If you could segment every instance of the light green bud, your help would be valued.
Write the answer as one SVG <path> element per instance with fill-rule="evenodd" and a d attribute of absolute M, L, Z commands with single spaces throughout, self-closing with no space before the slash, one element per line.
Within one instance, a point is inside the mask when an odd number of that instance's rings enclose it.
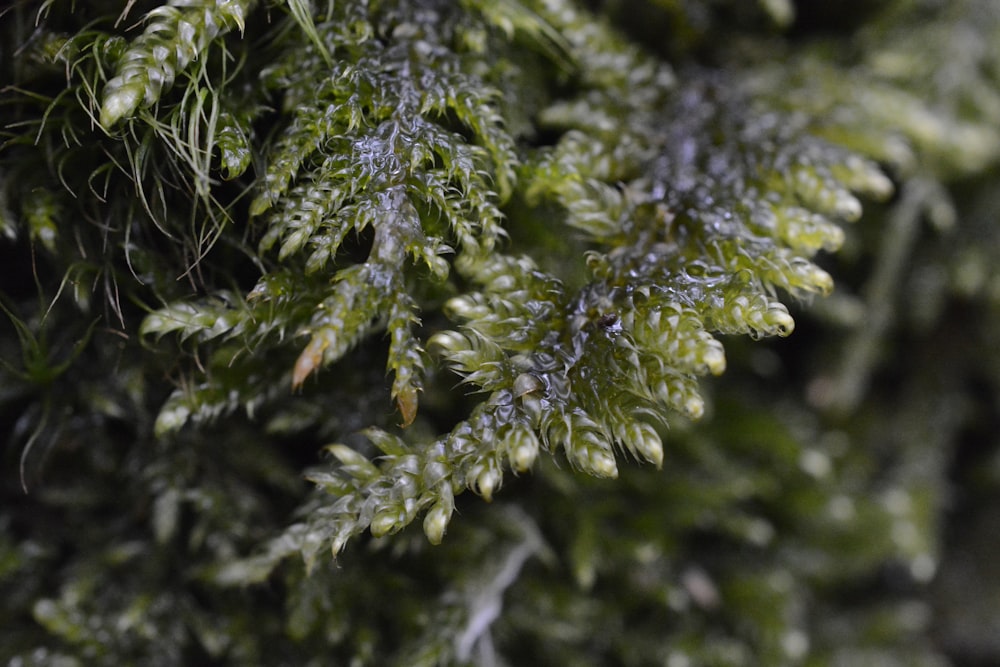
<path fill-rule="evenodd" d="M 434 350 L 440 354 L 453 354 L 471 349 L 468 338 L 459 332 L 451 330 L 446 330 L 438 332 L 431 336 L 428 342 L 428 348 Z"/>
<path fill-rule="evenodd" d="M 370 531 L 374 537 L 381 537 L 395 533 L 406 524 L 406 514 L 402 509 L 388 508 L 378 512 L 373 519 L 370 526 Z"/>
<path fill-rule="evenodd" d="M 434 505 L 424 518 L 423 527 L 424 532 L 431 544 L 437 545 L 442 542 L 454 508 L 453 503 L 448 503 L 443 500 Z"/>
<path fill-rule="evenodd" d="M 540 447 L 539 441 L 533 429 L 520 425 L 515 427 L 508 440 L 508 454 L 512 468 L 519 473 L 529 471 L 534 463 Z"/>
<path fill-rule="evenodd" d="M 494 491 L 500 484 L 501 478 L 498 472 L 491 468 L 488 468 L 479 474 L 476 480 L 476 488 L 481 496 L 488 502 L 492 500 L 492 495 Z"/>
<path fill-rule="evenodd" d="M 633 422 L 626 428 L 626 438 L 624 443 L 627 448 L 638 456 L 653 464 L 658 468 L 662 467 L 664 454 L 661 437 L 650 424 L 643 422 Z"/>

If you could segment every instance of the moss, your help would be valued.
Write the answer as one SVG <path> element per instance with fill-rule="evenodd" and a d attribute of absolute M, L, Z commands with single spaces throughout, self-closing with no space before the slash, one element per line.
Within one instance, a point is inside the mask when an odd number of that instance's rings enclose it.
<path fill-rule="evenodd" d="M 894 396 L 892 374 L 907 375 L 905 352 L 929 359 L 934 335 L 951 341 L 955 301 L 981 314 L 960 325 L 988 332 L 996 309 L 985 236 L 1000 149 L 1000 15 L 987 0 L 876 3 L 860 15 L 827 3 L 796 18 L 794 3 L 517 1 L 243 2 L 154 3 L 16 2 L 0 25 L 5 123 L 0 159 L 0 242 L 5 268 L 0 301 L 10 326 L 0 341 L 0 417 L 7 434 L 0 586 L 5 593 L 0 640 L 20 664 L 267 664 L 335 660 L 348 664 L 828 664 L 860 660 L 933 663 L 940 656 L 925 630 L 925 588 L 945 548 L 939 539 L 948 450 L 967 433 L 965 368 L 992 349 L 980 340 L 950 365 L 915 370 L 915 388 Z M 953 240 L 924 238 L 922 219 Z"/>

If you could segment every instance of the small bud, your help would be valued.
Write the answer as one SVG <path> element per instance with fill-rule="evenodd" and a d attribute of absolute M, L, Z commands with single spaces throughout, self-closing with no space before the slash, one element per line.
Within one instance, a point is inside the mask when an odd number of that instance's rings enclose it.
<path fill-rule="evenodd" d="M 864 184 L 867 193 L 876 199 L 884 201 L 890 197 L 895 189 L 892 180 L 877 167 L 867 172 L 867 178 Z"/>
<path fill-rule="evenodd" d="M 427 537 L 431 544 L 438 545 L 442 541 L 452 514 L 453 506 L 454 505 L 441 501 L 434 505 L 426 515 L 423 524 L 423 529 Z"/>
<path fill-rule="evenodd" d="M 618 474 L 618 469 L 610 444 L 600 432 L 591 428 L 580 428 L 580 420 L 575 420 L 574 427 L 571 433 L 571 439 L 567 446 L 575 462 L 586 472 L 597 477 L 608 478 L 616 478 Z"/>
<path fill-rule="evenodd" d="M 447 279 L 450 272 L 450 265 L 446 259 L 438 255 L 431 255 L 424 258 L 430 272 L 435 279 L 442 282 Z"/>
<path fill-rule="evenodd" d="M 834 214 L 844 220 L 852 222 L 858 220 L 862 214 L 862 207 L 860 201 L 848 192 L 842 191 L 835 194 L 834 207 Z"/>
<path fill-rule="evenodd" d="M 634 422 L 628 426 L 626 446 L 632 451 L 654 465 L 661 469 L 664 455 L 661 437 L 650 424 L 642 422 Z"/>
<path fill-rule="evenodd" d="M 722 345 L 719 341 L 713 339 L 709 342 L 707 347 L 702 354 L 702 361 L 710 373 L 717 376 L 722 374 L 725 370 L 726 366 L 726 359 L 724 349 Z"/>
<path fill-rule="evenodd" d="M 456 331 L 450 330 L 446 330 L 433 334 L 428 341 L 428 349 L 433 350 L 439 354 L 453 354 L 457 352 L 470 349 L 470 345 L 468 339 L 462 334 Z"/>
<path fill-rule="evenodd" d="M 606 478 L 618 478 L 618 469 L 613 453 L 602 450 L 588 452 L 586 466 L 587 472 L 597 477 Z"/>
<path fill-rule="evenodd" d="M 704 400 L 699 396 L 696 395 L 688 397 L 684 404 L 684 414 L 693 420 L 698 420 L 704 415 Z"/>
<path fill-rule="evenodd" d="M 822 242 L 822 247 L 829 252 L 834 252 L 840 249 L 845 242 L 846 236 L 842 228 L 833 225 L 829 225 L 824 228 L 825 233 Z"/>
<path fill-rule="evenodd" d="M 373 519 L 370 526 L 370 530 L 373 536 L 377 538 L 385 536 L 396 532 L 404 526 L 406 522 L 406 515 L 402 510 L 390 508 L 379 511 Z"/>
<path fill-rule="evenodd" d="M 475 485 L 474 489 L 488 502 L 492 500 L 492 495 L 494 491 L 499 485 L 501 479 L 499 473 L 490 467 L 486 467 L 475 479 Z"/>
<path fill-rule="evenodd" d="M 539 450 L 539 441 L 533 429 L 523 426 L 516 426 L 508 441 L 508 449 L 511 466 L 517 472 L 521 473 L 530 470 L 534 463 Z"/>
<path fill-rule="evenodd" d="M 134 84 L 126 84 L 123 78 L 119 76 L 110 80 L 106 87 L 112 93 L 105 97 L 100 114 L 100 123 L 106 129 L 110 130 L 120 119 L 129 117 L 138 107 L 142 100 L 142 88 Z"/>
<path fill-rule="evenodd" d="M 766 312 L 764 317 L 767 324 L 773 332 L 780 336 L 788 336 L 794 329 L 795 324 L 793 319 L 783 304 L 773 304 Z"/>
<path fill-rule="evenodd" d="M 833 291 L 834 282 L 829 273 L 816 266 L 812 266 L 809 275 L 809 281 L 810 285 L 824 295 Z"/>

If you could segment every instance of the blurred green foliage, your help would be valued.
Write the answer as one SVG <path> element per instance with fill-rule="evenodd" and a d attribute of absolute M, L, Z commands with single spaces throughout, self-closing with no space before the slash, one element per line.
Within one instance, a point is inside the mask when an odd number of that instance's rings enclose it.
<path fill-rule="evenodd" d="M 0 320 L 0 424 L 4 439 L 0 516 L 0 658 L 8 665 L 987 665 L 1000 661 L 995 509 L 1000 501 L 1000 365 L 995 338 L 999 329 L 1000 6 L 991 0 L 884 0 L 868 3 L 713 0 L 142 1 L 125 3 L 18 0 L 0 9 Z"/>

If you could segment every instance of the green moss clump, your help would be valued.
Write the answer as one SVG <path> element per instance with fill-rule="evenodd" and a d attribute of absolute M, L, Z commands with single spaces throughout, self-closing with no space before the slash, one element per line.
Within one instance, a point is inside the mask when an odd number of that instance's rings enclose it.
<path fill-rule="evenodd" d="M 932 637 L 929 619 L 961 584 L 964 570 L 929 583 L 952 558 L 944 519 L 949 483 L 970 484 L 972 463 L 995 457 L 995 442 L 979 443 L 997 413 L 969 388 L 996 390 L 995 355 L 989 342 L 998 291 L 990 267 L 1000 135 L 1000 13 L 989 0 L 873 2 L 863 13 L 821 2 L 804 13 L 793 2 L 520 0 L 287 2 L 205 1 L 59 3 L 18 1 L 0 15 L 3 133 L 0 149 L 0 306 L 9 325 L 0 339 L 0 421 L 7 437 L 0 546 L 0 642 L 14 664 L 668 664 L 938 664 L 967 650 L 955 625 Z M 975 332 L 969 345 L 950 345 L 958 330 Z"/>

